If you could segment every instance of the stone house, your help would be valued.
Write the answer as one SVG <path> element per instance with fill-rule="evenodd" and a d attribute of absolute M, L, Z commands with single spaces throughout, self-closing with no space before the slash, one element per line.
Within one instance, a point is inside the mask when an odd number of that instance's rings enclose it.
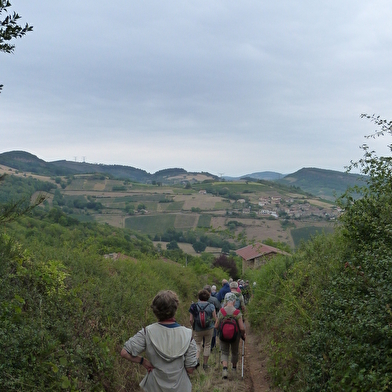
<path fill-rule="evenodd" d="M 265 264 L 273 257 L 279 254 L 286 255 L 290 255 L 290 254 L 274 247 L 259 243 L 254 245 L 249 245 L 243 248 L 236 250 L 236 254 L 240 256 L 243 260 L 242 267 L 242 271 L 243 275 L 247 268 L 256 269 Z"/>

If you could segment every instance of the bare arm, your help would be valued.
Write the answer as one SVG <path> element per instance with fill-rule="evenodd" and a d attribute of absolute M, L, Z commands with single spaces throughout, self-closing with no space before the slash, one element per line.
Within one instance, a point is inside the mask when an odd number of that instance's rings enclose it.
<path fill-rule="evenodd" d="M 140 364 L 147 369 L 148 372 L 151 372 L 153 369 L 154 368 L 147 358 L 142 357 L 140 356 L 133 356 L 130 354 L 123 348 L 121 351 L 121 356 L 131 362 Z"/>
<path fill-rule="evenodd" d="M 192 374 L 194 370 L 197 365 L 197 360 L 196 356 L 197 352 L 197 348 L 194 339 L 192 339 L 190 343 L 189 347 L 185 355 L 185 361 L 184 365 L 187 373 Z"/>
<path fill-rule="evenodd" d="M 215 321 L 215 323 L 214 328 L 217 329 L 218 329 L 220 322 L 219 318 L 217 317 Z"/>
<path fill-rule="evenodd" d="M 241 309 L 243 316 L 244 319 L 244 316 L 246 309 L 244 298 L 244 297 L 242 294 L 240 298 Z"/>

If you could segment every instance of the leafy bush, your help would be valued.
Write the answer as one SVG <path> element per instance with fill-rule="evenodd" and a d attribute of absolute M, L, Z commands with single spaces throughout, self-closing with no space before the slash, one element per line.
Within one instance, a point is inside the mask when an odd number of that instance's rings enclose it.
<path fill-rule="evenodd" d="M 320 311 L 315 319 L 312 330 L 302 343 L 301 351 L 305 353 L 304 358 L 307 369 L 303 372 L 308 386 L 306 390 L 312 391 L 321 390 L 349 390 L 374 391 L 389 390 L 392 385 L 392 332 L 390 327 L 392 320 L 390 305 L 392 298 L 391 274 L 392 257 L 381 258 L 377 255 L 361 255 L 361 265 L 357 267 L 347 262 L 343 270 L 334 276 L 331 285 L 324 290 L 320 303 Z"/>
<path fill-rule="evenodd" d="M 2 349 L 0 353 L 0 383 L 3 389 L 11 391 L 34 390 L 57 390 L 70 385 L 70 376 L 77 377 L 76 367 L 73 372 L 65 366 L 71 358 L 66 348 L 68 342 L 72 340 L 72 328 L 69 324 L 69 319 L 73 319 L 80 308 L 78 300 L 66 288 L 66 279 L 68 275 L 65 266 L 60 262 L 51 260 L 45 263 L 31 259 L 21 246 L 6 235 L 1 235 L 0 240 L 1 273 L 0 296 L 1 300 L 0 317 L 0 345 Z M 72 356 L 74 361 L 78 361 L 78 354 Z"/>
<path fill-rule="evenodd" d="M 166 249 L 168 250 L 172 250 L 179 249 L 178 243 L 174 240 L 171 240 L 173 241 L 169 241 L 171 242 L 167 244 Z"/>
<path fill-rule="evenodd" d="M 252 276 L 257 282 L 254 299 L 249 306 L 251 321 L 270 337 L 270 358 L 269 369 L 274 378 L 274 382 L 289 391 L 379 391 L 392 389 L 392 312 L 390 307 L 392 302 L 392 216 L 391 212 L 392 198 L 392 161 L 390 157 L 378 157 L 364 145 L 364 158 L 351 166 L 360 168 L 362 173 L 368 176 L 366 186 L 352 188 L 339 198 L 339 204 L 344 210 L 340 220 L 341 224 L 334 234 L 329 236 L 318 235 L 306 243 L 302 243 L 291 260 L 276 258 Z M 371 117 L 381 128 L 381 132 L 392 133 L 392 123 Z"/>
<path fill-rule="evenodd" d="M 60 223 L 65 214 L 54 208 L 47 216 L 40 211 L 33 216 L 26 216 L 7 226 L 7 233 L 0 236 L 0 349 L 0 385 L 7 391 L 63 390 L 118 390 L 123 387 L 134 391 L 139 381 L 138 369 L 121 360 L 119 352 L 123 343 L 143 326 L 155 321 L 150 306 L 152 299 L 160 289 L 171 289 L 177 292 L 181 301 L 177 316 L 179 322 L 188 326 L 190 304 L 195 298 L 200 287 L 221 278 L 219 271 L 207 267 L 202 276 L 195 272 L 201 263 L 186 268 L 181 264 L 161 259 L 150 240 L 138 234 L 104 225 L 79 223 L 70 221 L 68 226 Z M 101 256 L 113 252 L 114 258 Z"/>
<path fill-rule="evenodd" d="M 220 256 L 216 258 L 213 262 L 213 266 L 217 268 L 221 268 L 229 274 L 229 276 L 233 278 L 233 279 L 237 279 L 239 277 L 238 270 L 235 260 L 231 257 L 227 257 L 225 254 L 221 254 Z"/>
<path fill-rule="evenodd" d="M 197 241 L 192 244 L 193 249 L 198 253 L 200 253 L 204 251 L 206 249 L 207 245 L 205 243 L 200 241 Z"/>

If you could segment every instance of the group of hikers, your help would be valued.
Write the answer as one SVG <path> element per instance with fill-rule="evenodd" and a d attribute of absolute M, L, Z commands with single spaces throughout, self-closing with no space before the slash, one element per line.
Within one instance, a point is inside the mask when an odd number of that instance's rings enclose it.
<path fill-rule="evenodd" d="M 190 306 L 190 323 L 193 329 L 193 335 L 197 348 L 197 358 L 201 363 L 201 354 L 203 354 L 203 369 L 208 370 L 208 359 L 212 349 L 216 346 L 218 336 L 219 339 L 221 352 L 221 360 L 223 368 L 222 373 L 222 378 L 228 379 L 228 363 L 231 351 L 232 370 L 236 372 L 239 354 L 239 346 L 240 338 L 245 339 L 246 335 L 244 321 L 243 317 L 246 309 L 245 304 L 245 300 L 240 288 L 245 286 L 242 281 L 236 281 L 223 279 L 222 284 L 222 288 L 217 292 L 215 286 L 206 285 L 198 294 L 198 301 Z"/>
<path fill-rule="evenodd" d="M 221 289 L 216 292 L 216 286 L 205 285 L 198 293 L 198 298 L 197 302 L 192 303 L 189 309 L 189 320 L 192 328 L 188 328 L 177 323 L 174 317 L 179 304 L 178 294 L 170 290 L 160 291 L 154 298 L 151 305 L 152 310 L 158 321 L 142 329 L 126 342 L 120 355 L 131 362 L 138 363 L 146 369 L 147 373 L 140 384 L 143 390 L 149 392 L 166 392 L 170 391 L 189 392 L 193 389 L 189 376 L 201 363 L 204 370 L 208 370 L 208 360 L 212 349 L 216 347 L 219 340 L 221 352 L 222 378 L 227 380 L 229 359 L 231 354 L 231 371 L 236 373 L 239 356 L 239 346 L 241 338 L 245 342 L 246 336 L 244 317 L 246 308 L 245 297 L 249 289 L 249 282 L 240 280 L 236 281 L 223 279 Z M 145 351 L 146 357 L 139 355 Z"/>

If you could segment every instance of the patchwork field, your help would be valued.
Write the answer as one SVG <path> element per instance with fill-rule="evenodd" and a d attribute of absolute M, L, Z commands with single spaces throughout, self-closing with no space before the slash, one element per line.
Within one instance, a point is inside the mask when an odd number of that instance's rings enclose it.
<path fill-rule="evenodd" d="M 124 191 L 118 181 L 91 181 L 93 185 L 83 182 L 84 190 L 76 189 L 75 184 L 64 189 L 64 195 L 84 195 L 102 203 L 106 210 L 95 216 L 95 220 L 116 226 L 128 228 L 153 236 L 164 233 L 171 228 L 185 231 L 203 228 L 205 230 L 219 233 L 225 238 L 245 238 L 249 241 L 262 241 L 268 239 L 286 243 L 293 248 L 297 245 L 302 236 L 308 238 L 318 227 L 320 232 L 324 229 L 333 231 L 333 223 L 319 218 L 305 219 L 299 219 L 287 221 L 266 216 L 247 215 L 241 214 L 241 209 L 247 205 L 258 206 L 259 201 L 274 198 L 279 199 L 279 191 L 273 187 L 259 184 L 233 183 L 218 184 L 217 188 L 219 192 L 241 193 L 244 201 L 240 202 L 221 196 L 203 192 L 200 185 L 196 189 L 186 190 L 182 187 L 165 187 L 141 186 L 132 184 L 128 185 L 128 189 Z M 282 196 L 290 200 L 298 200 L 299 205 L 305 204 L 317 211 L 332 212 L 333 204 L 327 201 L 286 190 Z M 124 210 L 130 206 L 136 209 L 139 204 L 144 206 L 143 214 L 137 213 L 131 217 Z M 233 230 L 228 230 L 228 224 L 231 220 L 238 222 L 238 226 Z M 277 202 L 273 202 L 269 208 L 277 208 Z M 231 211 L 239 211 L 239 213 L 233 214 L 227 214 Z M 117 191 L 108 191 L 110 187 Z M 80 187 L 83 183 L 78 182 Z M 295 237 L 291 234 L 296 232 Z"/>
<path fill-rule="evenodd" d="M 181 184 L 157 186 L 113 179 L 101 174 L 77 175 L 70 177 L 61 177 L 51 178 L 23 173 L 0 165 L 0 172 L 24 177 L 29 176 L 56 184 L 58 190 L 48 195 L 47 204 L 59 207 L 65 212 L 82 221 L 95 221 L 134 230 L 152 236 L 162 234 L 171 229 L 184 231 L 195 230 L 201 233 L 213 233 L 224 239 L 234 240 L 261 241 L 268 239 L 287 243 L 293 249 L 301 239 L 306 239 L 317 230 L 332 231 L 336 212 L 334 204 L 303 192 L 299 189 L 294 189 L 269 182 L 220 182 L 192 183 L 192 187 Z M 203 181 L 203 175 L 198 175 L 192 181 Z M 280 214 L 279 218 L 270 217 L 271 211 L 275 211 L 276 217 Z M 259 214 L 264 208 L 268 213 Z"/>

